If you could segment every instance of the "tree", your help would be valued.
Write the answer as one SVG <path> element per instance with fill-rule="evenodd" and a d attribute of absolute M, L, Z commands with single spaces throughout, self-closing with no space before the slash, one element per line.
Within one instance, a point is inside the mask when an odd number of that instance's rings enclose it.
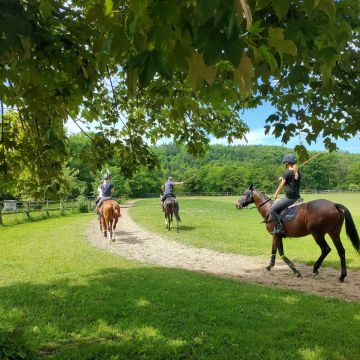
<path fill-rule="evenodd" d="M 307 142 L 313 142 L 317 135 L 323 135 L 326 148 L 333 149 L 332 137 L 346 138 L 359 130 L 359 108 L 356 93 L 359 88 L 359 2 L 355 0 L 306 0 L 302 1 L 282 0 L 160 0 L 156 1 L 142 0 L 41 0 L 37 1 L 9 0 L 0 4 L 0 97 L 7 106 L 16 110 L 28 130 L 28 145 L 41 154 L 47 150 L 47 161 L 41 164 L 43 171 L 66 158 L 64 123 L 71 116 L 81 128 L 95 121 L 100 123 L 92 140 L 94 164 L 119 152 L 123 155 L 122 167 L 128 176 L 138 167 L 147 164 L 155 166 L 157 162 L 146 140 L 153 143 L 162 136 L 173 136 L 176 143 L 186 143 L 190 151 L 196 154 L 204 151 L 210 135 L 232 139 L 242 137 L 247 129 L 239 117 L 238 110 L 256 106 L 265 100 L 277 107 L 277 113 L 270 117 L 268 130 L 286 142 L 298 133 L 305 133 Z"/>

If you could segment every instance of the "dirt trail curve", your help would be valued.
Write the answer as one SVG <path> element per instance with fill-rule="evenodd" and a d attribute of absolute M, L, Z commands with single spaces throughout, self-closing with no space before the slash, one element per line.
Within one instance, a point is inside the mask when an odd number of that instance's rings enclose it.
<path fill-rule="evenodd" d="M 303 276 L 297 279 L 288 267 L 279 258 L 273 269 L 269 272 L 265 270 L 269 261 L 257 257 L 222 253 L 208 249 L 191 247 L 174 241 L 169 240 L 148 232 L 137 225 L 128 215 L 128 208 L 131 204 L 122 207 L 121 214 L 116 233 L 116 240 L 111 244 L 102 237 L 95 219 L 91 224 L 87 237 L 88 241 L 98 247 L 130 259 L 172 268 L 180 268 L 195 271 L 204 272 L 220 276 L 236 278 L 243 281 L 273 286 L 273 287 L 288 288 L 320 295 L 336 297 L 351 300 L 360 301 L 360 272 L 349 272 L 344 284 L 338 282 L 339 270 L 321 267 L 319 276 L 312 276 L 312 267 L 300 264 L 295 264 Z"/>

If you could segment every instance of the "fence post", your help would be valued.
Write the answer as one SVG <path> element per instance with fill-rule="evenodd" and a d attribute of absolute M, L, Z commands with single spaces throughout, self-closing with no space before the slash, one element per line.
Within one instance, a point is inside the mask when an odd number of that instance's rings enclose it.
<path fill-rule="evenodd" d="M 63 199 L 61 199 L 60 202 L 60 215 L 62 216 L 64 213 L 64 208 Z"/>
<path fill-rule="evenodd" d="M 3 225 L 2 216 L 2 207 L 0 202 L 0 225 Z"/>
<path fill-rule="evenodd" d="M 25 213 L 27 218 L 30 219 L 30 201 L 28 201 L 24 204 L 26 204 Z"/>
<path fill-rule="evenodd" d="M 49 216 L 49 201 L 47 198 L 46 203 L 46 214 L 48 218 Z"/>

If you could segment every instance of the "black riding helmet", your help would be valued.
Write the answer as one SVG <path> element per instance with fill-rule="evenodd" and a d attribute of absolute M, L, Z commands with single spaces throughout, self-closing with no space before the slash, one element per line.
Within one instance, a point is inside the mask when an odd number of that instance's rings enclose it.
<path fill-rule="evenodd" d="M 287 163 L 296 164 L 297 161 L 296 160 L 295 156 L 292 154 L 286 154 L 283 159 L 283 163 Z"/>

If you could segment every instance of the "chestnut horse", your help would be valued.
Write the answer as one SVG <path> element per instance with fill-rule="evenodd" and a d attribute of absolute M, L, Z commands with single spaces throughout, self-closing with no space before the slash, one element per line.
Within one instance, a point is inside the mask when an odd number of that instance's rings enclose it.
<path fill-rule="evenodd" d="M 293 220 L 284 222 L 283 225 L 287 236 L 292 237 L 302 237 L 311 234 L 321 249 L 321 254 L 313 266 L 313 273 L 317 274 L 322 263 L 331 250 L 325 239 L 325 234 L 329 234 L 336 248 L 340 258 L 341 266 L 341 273 L 338 281 L 343 282 L 347 274 L 346 268 L 345 251 L 340 238 L 340 232 L 345 218 L 346 233 L 356 251 L 360 254 L 360 245 L 359 236 L 350 212 L 345 206 L 328 201 L 329 200 L 320 199 L 300 204 L 296 218 Z M 257 209 L 265 220 L 266 220 L 273 201 L 269 198 L 257 190 L 251 185 L 240 198 L 236 206 L 239 210 L 254 202 Z M 270 271 L 275 264 L 276 252 L 279 251 L 279 255 L 292 270 L 297 277 L 301 276 L 299 271 L 295 267 L 293 263 L 284 255 L 283 246 L 282 235 L 273 235 L 271 260 L 266 269 Z M 275 228 L 275 222 L 271 221 L 266 221 L 266 227 L 269 233 Z"/>
<path fill-rule="evenodd" d="M 109 237 L 109 241 L 115 241 L 115 231 L 118 220 L 120 216 L 120 206 L 114 199 L 110 199 L 104 201 L 100 209 L 101 220 L 100 221 L 100 231 L 103 231 L 104 235 L 104 238 L 107 238 L 107 234 Z"/>
<path fill-rule="evenodd" d="M 165 224 L 166 228 L 170 231 L 172 220 L 173 222 L 173 215 L 175 216 L 177 225 L 176 228 L 178 233 L 179 231 L 179 221 L 181 221 L 179 214 L 179 204 L 176 198 L 174 197 L 167 197 L 163 204 L 163 208 L 165 216 Z"/>

